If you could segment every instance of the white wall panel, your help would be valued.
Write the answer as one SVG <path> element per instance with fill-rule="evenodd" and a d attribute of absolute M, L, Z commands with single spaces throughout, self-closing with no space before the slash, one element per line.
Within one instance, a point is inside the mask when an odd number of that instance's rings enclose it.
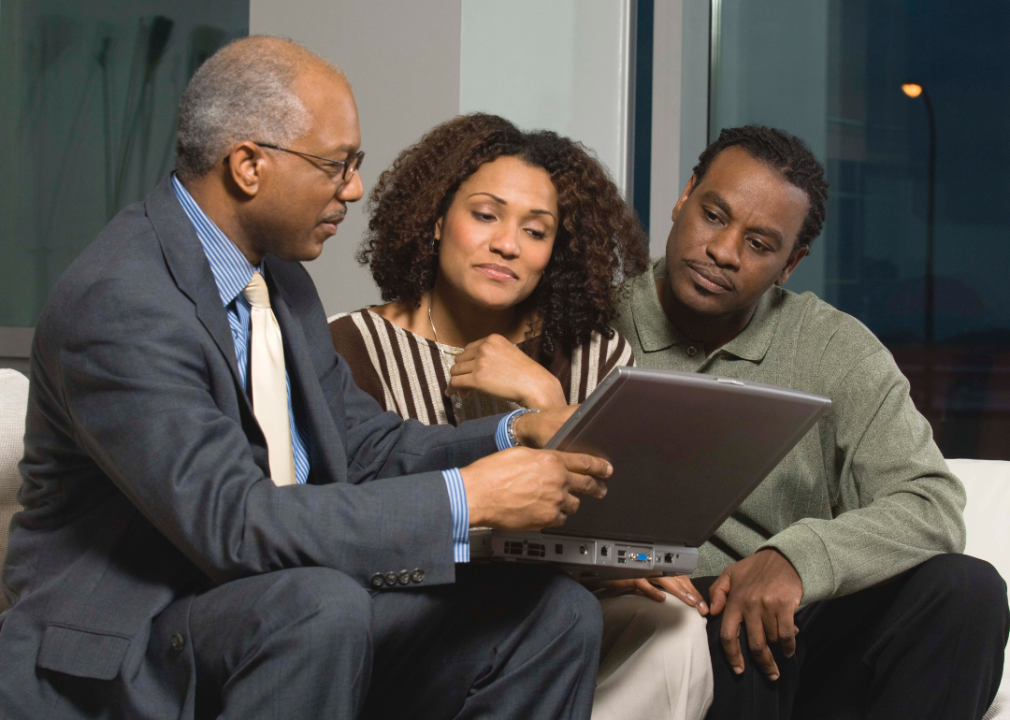
<path fill-rule="evenodd" d="M 342 67 L 351 81 L 359 109 L 363 146 L 367 154 L 362 170 L 367 195 L 381 171 L 388 167 L 401 150 L 418 140 L 427 129 L 458 114 L 459 89 L 460 0 L 343 0 L 250 0 L 250 33 L 288 36 L 302 42 Z M 321 257 L 305 265 L 312 276 L 328 313 L 353 310 L 379 301 L 379 295 L 367 269 L 359 267 L 353 258 L 367 224 L 364 201 L 352 206 L 337 235 L 328 241 Z"/>
<path fill-rule="evenodd" d="M 479 111 L 502 115 L 524 129 L 544 128 L 578 139 L 594 150 L 623 191 L 628 184 L 629 90 L 631 0 L 462 0 L 459 78 L 459 105 L 461 113 Z"/>

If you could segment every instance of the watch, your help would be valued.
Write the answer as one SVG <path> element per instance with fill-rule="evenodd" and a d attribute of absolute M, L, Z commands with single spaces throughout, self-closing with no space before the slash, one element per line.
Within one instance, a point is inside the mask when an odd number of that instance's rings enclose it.
<path fill-rule="evenodd" d="M 508 420 L 506 427 L 506 433 L 507 439 L 511 446 L 515 447 L 520 445 L 514 433 L 514 425 L 517 419 L 523 415 L 527 414 L 541 412 L 537 409 L 523 408 L 514 413 Z"/>

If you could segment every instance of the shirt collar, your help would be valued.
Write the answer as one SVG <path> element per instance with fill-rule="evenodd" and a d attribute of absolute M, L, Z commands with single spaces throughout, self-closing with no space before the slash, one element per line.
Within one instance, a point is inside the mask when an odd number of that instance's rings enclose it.
<path fill-rule="evenodd" d="M 206 255 L 219 292 L 222 303 L 226 308 L 237 297 L 248 284 L 255 272 L 263 272 L 263 263 L 258 266 L 252 265 L 236 246 L 201 209 L 173 172 L 172 183 L 176 196 L 193 225 Z"/>
<path fill-rule="evenodd" d="M 661 305 L 656 287 L 656 281 L 667 277 L 666 257 L 657 258 L 643 275 L 636 279 L 632 299 L 632 313 L 636 331 L 645 352 L 653 352 L 692 342 L 669 322 Z M 771 344 L 778 326 L 780 313 L 774 311 L 784 299 L 785 290 L 773 285 L 761 298 L 753 316 L 745 329 L 719 350 L 753 362 L 760 362 L 765 356 Z"/>
<path fill-rule="evenodd" d="M 687 339 L 669 322 L 661 305 L 656 287 L 656 279 L 667 275 L 665 257 L 660 257 L 636 280 L 632 297 L 632 313 L 636 331 L 643 348 L 647 352 L 659 351 L 675 345 L 688 343 Z"/>

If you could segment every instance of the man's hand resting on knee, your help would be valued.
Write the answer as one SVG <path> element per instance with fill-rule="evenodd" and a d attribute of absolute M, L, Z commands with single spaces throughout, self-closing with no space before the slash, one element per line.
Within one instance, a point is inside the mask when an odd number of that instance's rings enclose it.
<path fill-rule="evenodd" d="M 771 680 L 777 680 L 780 673 L 768 644 L 779 642 L 786 657 L 792 657 L 796 648 L 795 638 L 798 630 L 794 623 L 794 615 L 802 599 L 803 591 L 802 581 L 793 566 L 784 556 L 774 549 L 765 549 L 726 568 L 711 586 L 709 593 L 712 615 L 723 614 L 720 637 L 722 645 L 731 666 L 738 675 L 744 671 L 744 659 L 739 640 L 740 623 L 746 627 L 748 644 L 751 655 L 759 669 Z"/>

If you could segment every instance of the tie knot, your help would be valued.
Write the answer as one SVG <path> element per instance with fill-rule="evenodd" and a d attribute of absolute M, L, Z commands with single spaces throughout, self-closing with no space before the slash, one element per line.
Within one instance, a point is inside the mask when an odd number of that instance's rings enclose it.
<path fill-rule="evenodd" d="M 259 308 L 270 308 L 271 306 L 268 288 L 264 278 L 259 272 L 255 272 L 242 293 L 251 306 Z"/>

